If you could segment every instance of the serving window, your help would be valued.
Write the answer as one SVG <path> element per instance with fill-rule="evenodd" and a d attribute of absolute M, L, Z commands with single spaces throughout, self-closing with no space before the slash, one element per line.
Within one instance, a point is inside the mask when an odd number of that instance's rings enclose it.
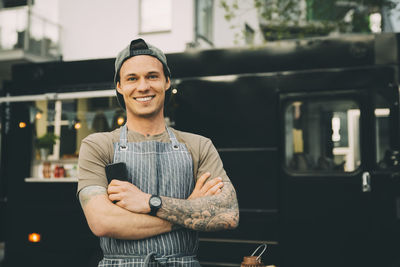
<path fill-rule="evenodd" d="M 360 109 L 356 102 L 349 100 L 300 100 L 291 102 L 286 106 L 285 113 L 285 163 L 286 167 L 289 171 L 302 172 L 315 171 L 351 172 L 356 170 L 361 165 L 360 150 Z"/>
<path fill-rule="evenodd" d="M 76 179 L 77 173 L 77 165 L 81 141 L 90 134 L 97 132 L 110 131 L 119 127 L 125 123 L 126 119 L 124 110 L 119 105 L 115 97 L 104 97 L 100 98 L 84 98 L 52 101 L 46 100 L 36 101 L 30 108 L 30 118 L 35 127 L 34 134 L 34 153 L 31 174 L 32 178 L 37 179 L 48 178 L 52 180 L 56 178 L 67 178 Z"/>

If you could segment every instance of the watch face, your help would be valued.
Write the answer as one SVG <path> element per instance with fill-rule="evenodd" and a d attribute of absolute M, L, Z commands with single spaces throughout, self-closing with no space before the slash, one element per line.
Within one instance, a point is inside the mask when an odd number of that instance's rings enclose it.
<path fill-rule="evenodd" d="M 161 205 L 161 199 L 158 197 L 152 197 L 150 200 L 151 205 L 156 207 Z"/>

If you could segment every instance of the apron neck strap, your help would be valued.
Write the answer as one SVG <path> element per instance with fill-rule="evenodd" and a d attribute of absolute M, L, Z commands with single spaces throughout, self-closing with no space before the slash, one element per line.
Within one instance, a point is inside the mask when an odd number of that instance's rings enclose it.
<path fill-rule="evenodd" d="M 122 150 L 126 150 L 128 141 L 127 142 L 128 129 L 126 124 L 124 124 L 121 128 L 119 146 L 121 151 Z M 172 130 L 168 127 L 166 127 L 166 129 L 173 147 L 175 149 L 179 149 L 179 143 L 175 135 Z"/>
<path fill-rule="evenodd" d="M 175 135 L 172 130 L 168 127 L 166 127 L 166 129 L 169 135 L 169 137 L 171 141 L 172 145 L 174 149 L 179 149 L 179 143 Z"/>
<path fill-rule="evenodd" d="M 120 150 L 126 150 L 127 146 L 127 133 L 128 131 L 127 126 L 125 123 L 121 128 L 120 134 L 120 138 L 119 145 Z"/>

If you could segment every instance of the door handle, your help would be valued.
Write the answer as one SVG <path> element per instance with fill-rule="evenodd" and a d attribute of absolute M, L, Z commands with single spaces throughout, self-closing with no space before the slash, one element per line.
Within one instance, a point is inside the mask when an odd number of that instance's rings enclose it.
<path fill-rule="evenodd" d="M 362 175 L 362 192 L 370 192 L 371 190 L 371 177 L 369 172 L 364 172 Z"/>

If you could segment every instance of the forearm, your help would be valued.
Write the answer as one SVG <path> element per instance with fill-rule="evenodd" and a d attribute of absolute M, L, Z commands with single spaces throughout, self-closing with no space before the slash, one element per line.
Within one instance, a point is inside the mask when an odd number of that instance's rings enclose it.
<path fill-rule="evenodd" d="M 167 220 L 173 224 L 177 224 L 190 229 L 201 231 L 214 231 L 237 228 L 239 217 L 238 205 L 235 191 L 231 183 L 226 183 L 221 193 L 217 195 L 198 198 L 191 200 L 178 199 L 166 197 L 162 197 L 163 205 L 157 213 L 157 217 Z"/>
<path fill-rule="evenodd" d="M 157 235 L 171 231 L 172 223 L 169 222 L 160 218 L 143 214 L 134 213 L 117 206 L 110 201 L 107 196 L 106 189 L 98 186 L 91 186 L 82 190 L 80 194 L 80 201 L 90 228 L 95 235 L 111 237 L 119 239 L 142 239 Z"/>
<path fill-rule="evenodd" d="M 100 235 L 120 239 L 143 239 L 164 233 L 171 231 L 172 224 L 169 222 L 160 218 L 143 214 L 133 213 L 117 206 L 111 202 L 109 202 L 109 207 L 104 207 L 104 209 L 98 213 L 98 219 L 103 221 L 102 222 Z"/>

